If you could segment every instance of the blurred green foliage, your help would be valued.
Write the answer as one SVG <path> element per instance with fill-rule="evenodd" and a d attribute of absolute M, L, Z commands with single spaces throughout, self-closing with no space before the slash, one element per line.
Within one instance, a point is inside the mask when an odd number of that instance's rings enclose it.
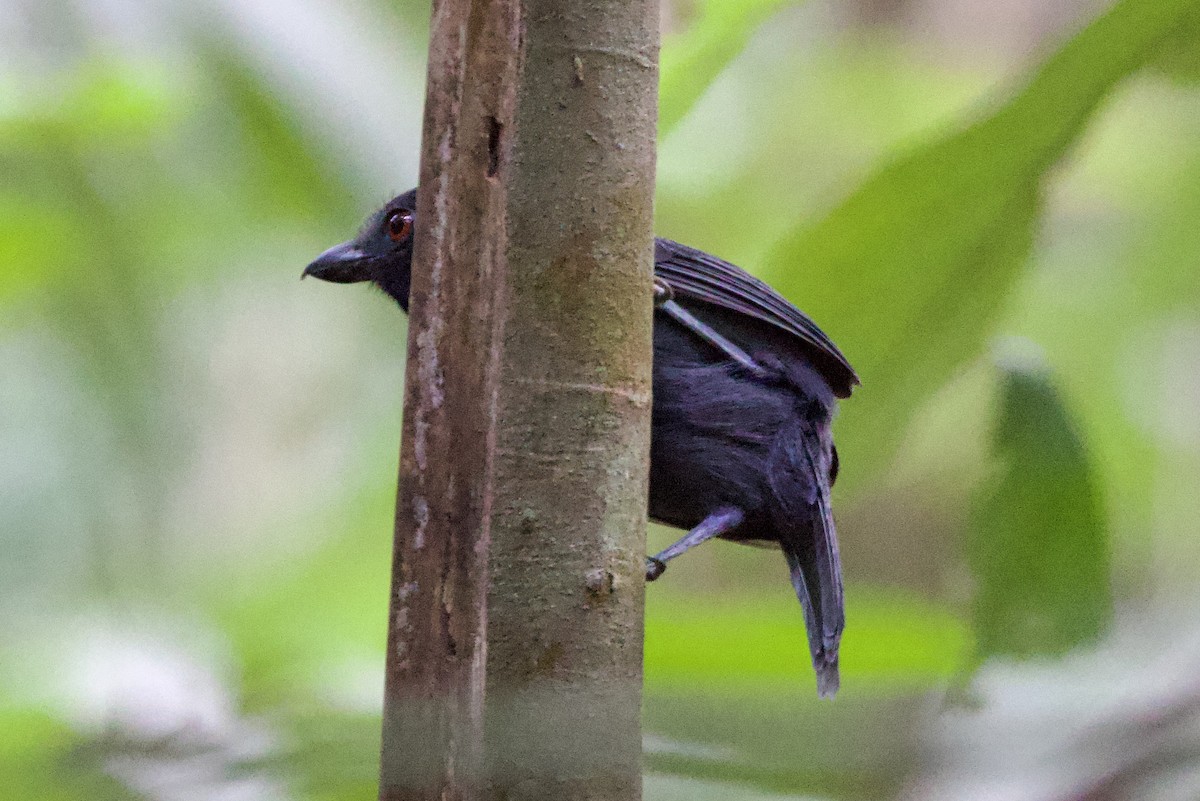
<path fill-rule="evenodd" d="M 785 692 L 814 683 L 806 678 L 799 682 L 796 669 L 807 653 L 806 644 L 794 629 L 794 600 L 780 593 L 764 597 L 743 597 L 717 604 L 680 603 L 681 608 L 667 615 L 647 619 L 646 670 L 649 691 L 711 686 L 713 692 Z M 842 673 L 848 687 L 859 686 L 875 692 L 922 688 L 949 679 L 960 670 L 969 651 L 971 635 L 962 622 L 942 608 L 897 593 L 863 590 L 853 596 L 846 612 L 854 618 L 854 628 L 847 633 Z"/>
<path fill-rule="evenodd" d="M 711 83 L 742 51 L 757 28 L 782 7 L 789 4 L 789 0 L 745 0 L 739 3 L 732 3 L 725 0 L 704 0 L 690 9 L 691 16 L 684 29 L 668 37 L 663 46 L 660 56 L 659 133 L 664 139 L 687 114 Z"/>
<path fill-rule="evenodd" d="M 1006 355 L 1002 359 L 997 421 L 993 435 L 995 457 L 1000 461 L 976 502 L 969 546 L 970 560 L 978 585 L 975 591 L 974 618 L 981 659 L 998 655 L 1027 656 L 1064 653 L 1100 638 L 1111 618 L 1110 563 L 1109 546 L 1089 457 L 1065 405 L 1034 356 Z"/>
<path fill-rule="evenodd" d="M 712 542 L 647 591 L 646 712 L 647 798 L 929 797 L 938 769 L 958 757 L 940 738 L 954 720 L 944 690 L 966 674 L 982 704 L 998 703 L 994 656 L 1060 655 L 1106 636 L 1114 608 L 1156 615 L 1152 595 L 1186 603 L 1195 582 L 1200 383 L 1200 99 L 1192 85 L 1196 0 L 1123 0 L 1074 34 L 1039 30 L 1033 41 L 1049 55 L 1024 62 L 1009 52 L 931 42 L 927 25 L 858 25 L 871 3 L 670 2 L 661 83 L 660 231 L 745 264 L 784 290 L 841 344 L 864 378 L 836 428 L 844 465 L 836 499 L 849 587 L 843 690 L 833 705 L 815 700 L 800 617 L 777 554 Z M 361 798 L 374 790 L 404 323 L 383 300 L 295 281 L 310 256 L 350 234 L 360 215 L 414 180 L 428 10 L 413 2 L 353 6 L 306 0 L 280 13 L 271 4 L 111 5 L 16 3 L 16 22 L 0 38 L 0 251 L 0 546 L 0 612 L 12 625 L 0 645 L 0 785 L 27 798 Z M 987 343 L 1004 333 L 1028 337 L 1046 353 L 1042 371 L 993 367 Z M 1036 699 L 1039 684 L 1013 679 L 1014 692 Z M 1070 654 L 1046 670 L 1074 679 Z M 1087 716 L 1065 707 L 1055 731 Z M 652 546 L 676 535 L 652 526 Z"/>
<path fill-rule="evenodd" d="M 1154 66 L 1162 70 L 1167 74 L 1185 82 L 1194 82 L 1200 79 L 1200 15 L 1192 14 L 1188 21 L 1174 29 L 1165 41 L 1161 52 L 1154 62 Z"/>
<path fill-rule="evenodd" d="M 774 248 L 763 271 L 770 280 L 804 298 L 806 309 L 818 319 L 836 321 L 835 334 L 870 389 L 846 409 L 846 433 L 839 436 L 839 449 L 850 462 L 877 467 L 891 455 L 902 430 L 895 425 L 966 361 L 977 355 L 994 329 L 996 317 L 1022 270 L 1041 214 L 1042 184 L 1115 84 L 1159 54 L 1167 37 L 1190 20 L 1195 8 L 1191 1 L 1125 0 L 1072 39 L 1034 74 L 1023 90 L 979 122 L 918 149 L 885 166 L 818 223 L 803 221 Z M 865 469 L 855 474 L 861 479 L 873 474 Z"/>

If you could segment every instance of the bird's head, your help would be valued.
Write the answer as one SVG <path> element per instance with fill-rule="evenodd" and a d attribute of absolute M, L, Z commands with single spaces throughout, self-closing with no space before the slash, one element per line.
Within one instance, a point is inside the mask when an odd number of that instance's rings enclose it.
<path fill-rule="evenodd" d="M 416 188 L 391 200 L 369 218 L 354 239 L 331 248 L 323 253 L 304 269 L 302 277 L 309 276 L 336 283 L 371 282 L 388 294 L 407 312 L 410 288 L 416 203 Z"/>

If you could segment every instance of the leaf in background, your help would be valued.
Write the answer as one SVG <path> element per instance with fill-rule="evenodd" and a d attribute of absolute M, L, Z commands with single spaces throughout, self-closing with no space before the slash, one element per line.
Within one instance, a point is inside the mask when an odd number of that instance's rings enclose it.
<path fill-rule="evenodd" d="M 1041 185 L 1116 84 L 1157 55 L 1165 39 L 1190 21 L 1198 6 L 1196 0 L 1123 0 L 1071 39 L 1032 76 L 1023 90 L 985 119 L 884 167 L 819 223 L 798 228 L 782 240 L 771 254 L 765 276 L 792 297 L 833 335 L 861 374 L 865 389 L 845 406 L 845 421 L 838 433 L 847 482 L 861 481 L 889 457 L 913 409 L 960 365 L 980 350 L 1025 259 L 1039 215 Z"/>
<path fill-rule="evenodd" d="M 142 148 L 176 124 L 180 116 L 180 92 L 169 87 L 162 69 L 148 61 L 126 62 L 114 59 L 93 59 L 44 79 L 38 91 L 10 88 L 7 75 L 0 78 L 0 157 L 0 171 L 6 178 L 0 201 L 0 270 L 0 303 L 41 287 L 81 263 L 94 265 L 95 242 L 88 236 L 62 237 L 61 232 L 78 231 L 87 217 L 71 207 L 81 190 L 70 183 L 72 161 L 107 150 Z"/>
<path fill-rule="evenodd" d="M 1089 456 L 1068 411 L 1038 359 L 1007 357 L 1000 360 L 1001 380 L 998 418 L 994 433 L 994 452 L 1000 467 L 975 500 L 968 552 L 976 582 L 974 610 L 979 653 L 983 657 L 1000 654 L 1020 656 L 1063 653 L 1082 643 L 1093 641 L 1102 633 L 1111 615 L 1110 566 L 1107 533 Z"/>
<path fill-rule="evenodd" d="M 1154 63 L 1155 67 L 1174 79 L 1186 84 L 1194 84 L 1200 80 L 1200 12 L 1192 16 L 1189 22 L 1181 26 L 1165 43 L 1160 56 Z"/>
<path fill-rule="evenodd" d="M 744 48 L 755 30 L 776 10 L 796 0 L 708 0 L 702 3 L 696 18 L 684 32 L 667 38 L 660 57 L 659 120 L 659 138 L 663 140 L 684 117 L 708 87 Z"/>
<path fill-rule="evenodd" d="M 300 219 L 315 221 L 331 218 L 351 220 L 361 213 L 334 155 L 328 151 L 328 144 L 303 127 L 298 110 L 281 103 L 269 81 L 255 70 L 250 62 L 226 42 L 198 37 L 195 47 L 204 57 L 207 74 L 222 105 L 233 112 L 253 159 L 247 159 L 243 187 L 251 197 L 256 197 L 260 206 L 274 214 L 285 212 Z"/>

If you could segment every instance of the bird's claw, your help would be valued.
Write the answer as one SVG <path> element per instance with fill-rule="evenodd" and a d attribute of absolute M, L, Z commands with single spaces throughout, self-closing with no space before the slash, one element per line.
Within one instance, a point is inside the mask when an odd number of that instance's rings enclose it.
<path fill-rule="evenodd" d="M 674 296 L 673 288 L 663 278 L 654 277 L 654 303 L 657 308 L 672 300 Z"/>
<path fill-rule="evenodd" d="M 646 562 L 646 581 L 651 582 L 660 577 L 666 571 L 666 565 L 663 561 L 653 557 L 647 557 Z"/>

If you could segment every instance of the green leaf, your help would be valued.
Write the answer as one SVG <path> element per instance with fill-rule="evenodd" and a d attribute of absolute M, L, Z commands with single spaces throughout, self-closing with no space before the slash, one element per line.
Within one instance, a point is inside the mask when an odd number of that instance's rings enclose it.
<path fill-rule="evenodd" d="M 1155 67 L 1181 83 L 1194 84 L 1200 80 L 1200 13 L 1194 15 L 1171 36 L 1165 42 L 1159 57 L 1155 62 Z"/>
<path fill-rule="evenodd" d="M 659 117 L 659 138 L 665 138 L 684 117 L 709 86 L 744 48 L 755 30 L 771 15 L 794 0 L 706 0 L 698 11 L 698 16 L 684 32 L 669 37 L 664 43 L 660 58 Z"/>
<path fill-rule="evenodd" d="M 1109 544 L 1089 455 L 1062 400 L 1045 371 L 1035 363 L 1009 357 L 1001 365 L 1000 401 L 993 446 L 1000 467 L 975 500 L 968 552 L 976 582 L 974 616 L 980 656 L 1058 654 L 1095 639 L 1104 631 L 1111 614 Z"/>
<path fill-rule="evenodd" d="M 1024 89 L 981 121 L 921 148 L 884 167 L 818 224 L 798 226 L 773 249 L 764 276 L 794 298 L 833 336 L 859 371 L 865 386 L 845 408 L 845 418 L 838 433 L 847 482 L 861 481 L 889 457 L 908 419 L 919 403 L 981 349 L 1024 262 L 1038 222 L 1042 185 L 1116 84 L 1160 53 L 1164 40 L 1189 21 L 1198 7 L 1196 0 L 1123 0 L 1069 41 L 1029 78 Z"/>

